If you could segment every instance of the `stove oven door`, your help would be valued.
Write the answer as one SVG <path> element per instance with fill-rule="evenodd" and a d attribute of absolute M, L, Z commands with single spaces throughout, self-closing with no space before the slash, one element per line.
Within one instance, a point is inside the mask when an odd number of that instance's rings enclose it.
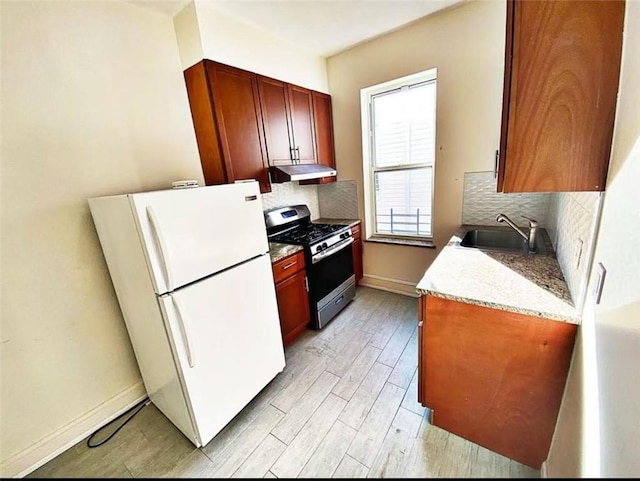
<path fill-rule="evenodd" d="M 312 325 L 313 329 L 321 329 L 347 305 L 355 297 L 355 277 L 353 267 L 353 259 L 351 242 L 347 242 L 337 250 L 314 263 L 308 263 L 307 271 L 309 283 L 309 291 Z"/>

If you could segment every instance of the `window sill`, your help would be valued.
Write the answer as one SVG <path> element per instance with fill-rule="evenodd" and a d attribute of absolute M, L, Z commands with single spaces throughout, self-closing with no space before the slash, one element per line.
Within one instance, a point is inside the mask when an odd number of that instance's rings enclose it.
<path fill-rule="evenodd" d="M 392 237 L 377 236 L 373 236 L 365 239 L 366 242 L 370 242 L 390 244 L 411 246 L 420 247 L 432 248 L 436 248 L 436 246 L 432 240 L 408 239 L 404 239 Z"/>

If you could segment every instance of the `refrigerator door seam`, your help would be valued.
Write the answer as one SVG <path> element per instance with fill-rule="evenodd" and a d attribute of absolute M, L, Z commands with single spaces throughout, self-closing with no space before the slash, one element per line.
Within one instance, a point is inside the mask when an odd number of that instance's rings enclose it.
<path fill-rule="evenodd" d="M 262 256 L 268 255 L 269 251 L 262 253 L 225 268 L 203 277 L 192 281 L 188 283 L 171 290 L 163 294 L 158 295 L 158 298 L 168 294 L 172 294 L 180 291 L 190 286 L 199 282 L 218 275 L 225 273 L 225 272 L 250 262 Z"/>
<path fill-rule="evenodd" d="M 166 256 L 168 251 L 161 234 L 157 217 L 152 206 L 147 206 L 146 209 L 152 230 L 159 246 L 159 251 L 167 285 L 167 291 L 173 291 L 173 281 L 170 269 L 169 264 L 166 260 Z"/>

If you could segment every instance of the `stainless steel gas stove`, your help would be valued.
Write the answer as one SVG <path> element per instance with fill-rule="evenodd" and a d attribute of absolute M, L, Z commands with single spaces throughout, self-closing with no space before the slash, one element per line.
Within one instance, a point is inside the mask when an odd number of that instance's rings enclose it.
<path fill-rule="evenodd" d="M 350 226 L 310 222 L 310 209 L 305 205 L 296 205 L 269 210 L 265 214 L 265 220 L 269 241 L 303 246 L 308 283 L 309 300 L 311 319 L 310 328 L 321 329 L 331 320 L 354 298 L 356 288 L 351 245 L 353 241 Z"/>

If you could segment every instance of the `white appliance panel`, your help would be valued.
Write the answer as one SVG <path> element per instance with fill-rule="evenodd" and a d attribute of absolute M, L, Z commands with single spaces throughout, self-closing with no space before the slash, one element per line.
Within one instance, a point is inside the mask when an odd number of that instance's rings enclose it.
<path fill-rule="evenodd" d="M 258 183 L 252 182 L 176 190 L 160 191 L 136 194 L 130 196 L 152 275 L 155 293 L 163 294 L 249 259 L 265 253 L 269 250 Z"/>
<path fill-rule="evenodd" d="M 206 444 L 272 380 L 286 366 L 269 254 L 254 259 L 159 298 L 172 342 L 175 356 L 202 445 Z"/>
<path fill-rule="evenodd" d="M 89 199 L 90 208 L 120 306 L 147 393 L 153 402 L 192 442 L 196 443 L 197 437 L 183 391 L 183 384 L 178 373 L 172 347 L 168 338 L 162 314 L 152 285 L 147 263 L 129 200 L 126 195 Z"/>

